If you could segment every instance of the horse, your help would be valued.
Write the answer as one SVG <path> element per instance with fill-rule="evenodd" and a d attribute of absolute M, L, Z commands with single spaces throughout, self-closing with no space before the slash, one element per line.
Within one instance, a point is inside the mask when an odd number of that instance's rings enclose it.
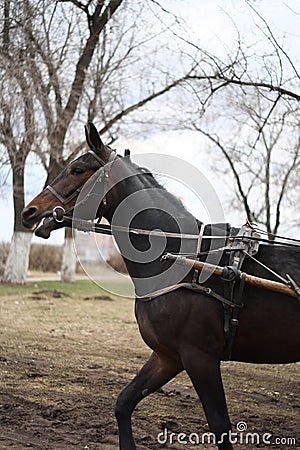
<path fill-rule="evenodd" d="M 191 253 L 195 254 L 196 241 L 188 238 L 184 244 L 180 236 L 193 232 L 197 234 L 204 225 L 190 214 L 180 201 L 163 187 L 149 171 L 134 164 L 129 156 L 121 156 L 103 143 L 94 125 L 90 122 L 86 127 L 86 138 L 90 150 L 75 159 L 58 175 L 56 179 L 32 200 L 22 211 L 22 220 L 25 227 L 35 231 L 36 236 L 48 238 L 53 230 L 69 225 L 65 217 L 98 218 L 105 217 L 115 230 L 115 237 L 136 289 L 135 315 L 142 338 L 152 351 L 151 356 L 134 378 L 118 397 L 115 410 L 119 431 L 119 450 L 136 450 L 131 423 L 132 413 L 140 401 L 160 388 L 183 370 L 187 372 L 202 404 L 210 430 L 215 435 L 215 442 L 219 450 L 233 450 L 230 434 L 231 427 L 221 375 L 220 364 L 224 356 L 224 308 L 222 302 L 202 291 L 187 290 L 185 285 L 193 281 L 194 271 L 160 260 L 164 251 Z M 256 287 L 246 285 L 243 294 L 239 322 L 232 349 L 231 360 L 252 363 L 290 363 L 299 361 L 300 351 L 299 321 L 300 317 L 300 307 L 298 299 Z M 257 257 L 261 265 L 249 258 L 244 261 L 243 270 L 254 275 L 273 278 L 264 266 L 270 266 L 281 274 L 288 272 L 293 275 L 296 282 L 300 282 L 299 260 L 300 248 L 269 245 L 261 245 Z M 222 295 L 223 283 L 219 277 L 213 275 L 202 283 Z M 144 233 L 126 233 L 120 228 L 124 223 L 136 229 L 143 229 Z M 212 241 L 202 241 L 201 251 L 207 252 Z M 165 232 L 165 236 L 153 233 L 158 228 Z M 217 226 L 221 236 L 226 228 Z M 206 227 L 205 233 L 209 236 L 212 227 Z M 171 290 L 167 288 L 177 283 L 176 289 Z M 79 214 L 76 210 L 76 202 L 79 206 Z M 145 253 L 146 259 L 140 258 Z"/>

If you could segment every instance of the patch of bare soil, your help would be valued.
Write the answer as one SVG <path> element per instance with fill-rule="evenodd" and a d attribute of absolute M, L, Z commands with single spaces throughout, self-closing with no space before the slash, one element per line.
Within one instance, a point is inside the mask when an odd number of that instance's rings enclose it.
<path fill-rule="evenodd" d="M 150 353 L 140 338 L 133 314 L 133 301 L 118 298 L 84 297 L 76 299 L 47 292 L 37 292 L 43 301 L 36 301 L 34 294 L 23 297 L 11 295 L 0 299 L 1 328 L 0 375 L 0 450 L 42 449 L 47 450 L 61 449 L 118 450 L 118 439 L 114 408 L 117 396 L 146 360 Z M 256 433 L 260 440 L 254 438 L 247 445 L 241 432 L 238 436 L 242 443 L 237 443 L 235 449 L 267 448 L 272 449 L 295 449 L 300 447 L 299 426 L 299 383 L 300 366 L 296 364 L 272 366 L 225 363 L 223 367 L 223 378 L 234 432 L 244 423 L 248 433 Z M 197 438 L 208 432 L 207 423 L 200 404 L 186 375 L 182 374 L 171 383 L 139 404 L 134 414 L 133 425 L 138 450 L 215 448 L 212 444 L 198 445 Z M 267 432 L 272 436 L 267 439 L 270 444 L 261 441 Z"/>

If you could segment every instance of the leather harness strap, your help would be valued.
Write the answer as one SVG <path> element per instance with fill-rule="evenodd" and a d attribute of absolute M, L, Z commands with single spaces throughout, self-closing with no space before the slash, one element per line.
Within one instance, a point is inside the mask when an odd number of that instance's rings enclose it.
<path fill-rule="evenodd" d="M 174 285 L 166 287 L 143 296 L 136 296 L 136 299 L 140 301 L 148 302 L 156 298 L 174 291 L 182 288 L 190 290 L 212 297 L 225 304 L 231 307 L 235 307 L 235 304 L 214 292 L 211 288 L 207 287 L 194 283 L 179 283 Z"/>
<path fill-rule="evenodd" d="M 232 301 L 233 307 L 223 303 L 224 309 L 224 345 L 223 360 L 230 360 L 231 358 L 234 340 L 238 325 L 239 314 L 241 309 L 243 306 L 242 299 L 244 290 L 246 273 L 240 273 L 240 272 L 237 266 L 225 266 L 221 277 L 224 282 L 224 295 L 226 299 Z M 238 266 L 242 266 L 243 258 Z"/>
<path fill-rule="evenodd" d="M 197 259 L 199 254 L 200 255 L 202 241 L 205 228 L 205 224 L 203 223 L 202 222 L 201 227 L 199 232 L 199 236 L 197 242 L 196 257 Z M 199 272 L 196 268 L 194 271 L 192 282 L 195 283 L 196 283 L 199 276 Z"/>

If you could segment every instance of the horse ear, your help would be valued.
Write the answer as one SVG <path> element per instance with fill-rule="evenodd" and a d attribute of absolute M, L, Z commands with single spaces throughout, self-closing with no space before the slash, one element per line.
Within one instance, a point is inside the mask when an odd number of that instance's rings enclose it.
<path fill-rule="evenodd" d="M 91 150 L 92 150 L 98 153 L 101 153 L 101 150 L 105 147 L 96 128 L 92 122 L 88 122 L 85 126 L 85 131 L 86 139 L 87 143 Z"/>

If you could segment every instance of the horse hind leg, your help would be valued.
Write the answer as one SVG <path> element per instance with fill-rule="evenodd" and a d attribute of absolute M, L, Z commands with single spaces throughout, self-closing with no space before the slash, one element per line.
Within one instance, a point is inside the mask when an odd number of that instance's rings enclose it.
<path fill-rule="evenodd" d="M 182 359 L 184 368 L 189 376 L 200 399 L 209 425 L 210 430 L 215 436 L 215 441 L 219 450 L 233 450 L 230 440 L 230 435 L 229 431 L 231 428 L 230 420 L 228 414 L 226 402 L 220 370 L 220 361 L 215 357 L 197 349 L 193 348 L 183 352 Z"/>
<path fill-rule="evenodd" d="M 131 417 L 134 409 L 139 402 L 148 395 L 154 392 L 182 371 L 181 363 L 160 355 L 154 352 L 153 353 L 147 362 L 142 368 L 137 375 L 121 393 L 118 398 L 115 411 L 119 429 L 119 436 L 120 450 L 135 450 L 136 448 L 133 436 L 131 422 Z"/>

